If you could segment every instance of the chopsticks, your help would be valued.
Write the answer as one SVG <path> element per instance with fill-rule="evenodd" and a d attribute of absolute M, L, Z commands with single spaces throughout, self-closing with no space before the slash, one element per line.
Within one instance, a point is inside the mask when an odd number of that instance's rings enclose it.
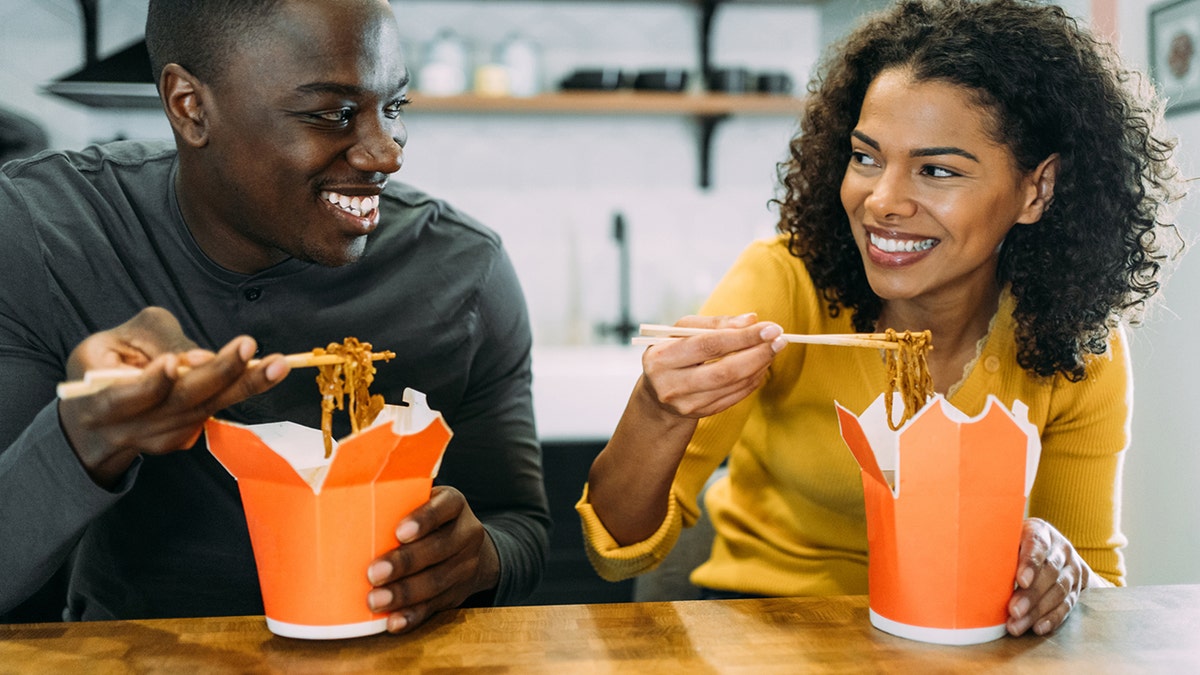
<path fill-rule="evenodd" d="M 883 349 L 900 349 L 900 342 L 884 333 L 824 334 L 807 335 L 785 333 L 781 337 L 791 343 L 865 347 Z M 650 345 L 663 343 L 686 337 L 705 334 L 715 329 L 682 327 L 643 323 L 640 327 L 640 337 L 631 338 L 632 345 Z"/>
<path fill-rule="evenodd" d="M 112 384 L 134 379 L 141 375 L 142 370 L 137 368 L 119 368 L 117 369 L 100 369 L 87 371 L 81 380 L 62 382 L 57 387 L 57 394 L 60 399 L 68 399 L 93 394 Z M 348 360 L 347 356 L 334 354 L 315 355 L 310 352 L 285 355 L 284 359 L 291 368 L 331 365 Z M 371 352 L 371 361 L 388 360 L 396 356 L 392 351 Z M 248 366 L 253 367 L 261 363 L 261 359 L 253 359 L 248 362 Z M 179 374 L 186 373 L 190 368 L 182 365 L 177 369 Z"/>

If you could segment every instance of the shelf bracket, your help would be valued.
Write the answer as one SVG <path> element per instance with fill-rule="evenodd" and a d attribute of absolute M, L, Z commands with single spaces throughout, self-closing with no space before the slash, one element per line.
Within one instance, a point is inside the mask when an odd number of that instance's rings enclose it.
<path fill-rule="evenodd" d="M 699 56 L 700 74 L 706 89 L 711 89 L 712 77 L 712 29 L 716 12 L 723 0 L 701 0 L 700 7 Z"/>
<path fill-rule="evenodd" d="M 98 0 L 78 0 L 82 16 L 85 65 L 93 65 L 98 59 Z"/>
<path fill-rule="evenodd" d="M 716 129 L 720 123 L 727 119 L 729 115 L 704 115 L 695 118 L 699 127 L 698 140 L 698 157 L 699 187 L 706 190 L 710 188 L 712 184 L 711 162 L 712 154 L 711 146 Z"/>

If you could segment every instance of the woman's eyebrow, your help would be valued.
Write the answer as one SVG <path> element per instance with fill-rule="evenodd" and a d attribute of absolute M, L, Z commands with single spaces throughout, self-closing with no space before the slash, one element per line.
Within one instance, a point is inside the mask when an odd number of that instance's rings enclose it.
<path fill-rule="evenodd" d="M 922 148 L 916 149 L 910 152 L 910 157 L 925 157 L 947 155 L 957 155 L 978 163 L 979 161 L 975 155 L 963 149 L 952 146 L 935 146 L 937 147 Z M 851 132 L 854 137 L 876 150 L 882 150 L 879 142 L 859 130 L 855 130 Z"/>

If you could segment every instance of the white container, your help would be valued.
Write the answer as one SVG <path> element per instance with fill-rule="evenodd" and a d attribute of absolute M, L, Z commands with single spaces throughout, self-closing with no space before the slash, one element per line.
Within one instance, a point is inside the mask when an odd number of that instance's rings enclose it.
<path fill-rule="evenodd" d="M 512 34 L 498 47 L 496 61 L 508 71 L 508 89 L 511 96 L 526 97 L 533 96 L 541 92 L 541 71 L 539 50 L 531 40 L 519 34 Z"/>

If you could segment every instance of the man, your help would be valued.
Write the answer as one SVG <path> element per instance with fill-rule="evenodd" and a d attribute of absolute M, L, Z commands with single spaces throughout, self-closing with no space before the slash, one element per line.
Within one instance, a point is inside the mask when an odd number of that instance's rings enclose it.
<path fill-rule="evenodd" d="M 531 406 L 529 321 L 514 271 L 495 234 L 441 202 L 387 179 L 400 168 L 407 133 L 399 118 L 408 82 L 395 18 L 386 0 L 151 0 L 146 37 L 175 146 L 125 142 L 72 153 L 48 153 L 6 166 L 0 180 L 0 470 L 0 612 L 12 609 L 69 559 L 68 620 L 261 613 L 261 597 L 236 483 L 203 446 L 202 423 L 212 414 L 243 423 L 288 420 L 319 427 L 320 401 L 311 373 L 289 373 L 278 353 L 301 352 L 352 336 L 399 355 L 379 368 L 372 390 L 397 403 L 405 386 L 424 392 L 455 431 L 430 501 L 396 526 L 399 546 L 363 570 L 375 587 L 363 602 L 389 615 L 389 631 L 409 630 L 440 609 L 461 605 L 518 602 L 537 585 L 544 562 L 549 520 Z M 90 396 L 56 401 L 53 386 L 90 368 L 141 366 L 143 375 Z"/>

